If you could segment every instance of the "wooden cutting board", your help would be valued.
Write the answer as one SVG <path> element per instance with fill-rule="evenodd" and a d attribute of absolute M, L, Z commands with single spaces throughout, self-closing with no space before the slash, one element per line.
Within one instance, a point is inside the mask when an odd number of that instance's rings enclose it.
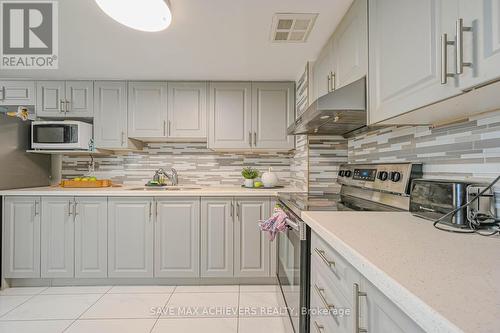
<path fill-rule="evenodd" d="M 68 188 L 99 188 L 108 187 L 112 186 L 112 181 L 108 179 L 103 179 L 105 180 L 87 181 L 63 180 L 60 185 L 61 187 Z"/>

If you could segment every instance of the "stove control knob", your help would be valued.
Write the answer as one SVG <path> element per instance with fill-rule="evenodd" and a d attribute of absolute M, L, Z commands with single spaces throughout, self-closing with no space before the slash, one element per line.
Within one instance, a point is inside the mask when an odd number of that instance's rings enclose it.
<path fill-rule="evenodd" d="M 347 178 L 351 177 L 352 173 L 352 171 L 350 170 L 346 170 L 344 173 L 345 177 L 349 177 Z"/>
<path fill-rule="evenodd" d="M 386 181 L 388 178 L 388 172 L 386 171 L 379 171 L 377 177 L 378 179 L 382 181 Z"/>
<path fill-rule="evenodd" d="M 338 176 L 343 177 L 344 177 L 344 172 L 345 174 L 344 170 L 340 170 L 338 173 Z"/>
<path fill-rule="evenodd" d="M 394 171 L 392 172 L 391 173 L 390 178 L 393 182 L 397 182 L 400 181 L 401 177 L 401 173 L 399 172 Z"/>

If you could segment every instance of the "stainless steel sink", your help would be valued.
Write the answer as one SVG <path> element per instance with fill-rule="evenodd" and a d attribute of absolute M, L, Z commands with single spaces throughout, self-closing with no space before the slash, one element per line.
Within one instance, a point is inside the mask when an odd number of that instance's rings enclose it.
<path fill-rule="evenodd" d="M 154 187 L 150 187 L 144 186 L 142 187 L 132 188 L 129 190 L 136 191 L 179 191 L 194 190 L 198 190 L 202 188 L 200 187 L 180 186 L 174 186 Z"/>

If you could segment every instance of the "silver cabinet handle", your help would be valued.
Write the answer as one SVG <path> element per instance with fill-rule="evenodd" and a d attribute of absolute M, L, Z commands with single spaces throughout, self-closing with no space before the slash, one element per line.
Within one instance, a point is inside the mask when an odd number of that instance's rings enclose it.
<path fill-rule="evenodd" d="M 319 324 L 315 321 L 314 322 L 314 326 L 317 333 L 321 333 L 324 329 L 324 326 Z"/>
<path fill-rule="evenodd" d="M 252 133 L 250 130 L 249 135 L 249 146 L 252 147 Z"/>
<path fill-rule="evenodd" d="M 167 136 L 166 129 L 166 121 L 163 121 L 163 136 Z"/>
<path fill-rule="evenodd" d="M 330 85 L 331 89 L 330 91 L 334 91 L 335 89 L 335 85 L 336 81 L 335 83 L 336 76 L 334 72 L 330 72 L 330 77 L 331 77 L 330 81 Z"/>
<path fill-rule="evenodd" d="M 237 202 L 236 207 L 236 213 L 237 219 L 239 222 L 240 218 L 240 211 L 241 207 L 239 202 Z"/>
<path fill-rule="evenodd" d="M 320 298 L 325 308 L 329 310 L 332 309 L 333 309 L 336 307 L 332 304 L 328 303 L 323 293 L 324 293 L 324 289 L 323 288 L 319 288 L 315 283 L 314 286 L 316 292 Z"/>
<path fill-rule="evenodd" d="M 158 221 L 159 213 L 158 203 L 156 200 L 155 203 L 155 216 Z"/>
<path fill-rule="evenodd" d="M 330 73 L 327 77 L 327 91 L 330 92 L 331 92 L 331 77 Z"/>
<path fill-rule="evenodd" d="M 254 138 L 253 142 L 254 146 L 257 146 L 257 134 L 258 133 L 254 132 Z"/>
<path fill-rule="evenodd" d="M 60 105 L 59 105 L 60 107 L 59 112 L 65 112 L 65 104 L 64 100 L 61 99 L 60 101 Z"/>
<path fill-rule="evenodd" d="M 360 292 L 359 284 L 355 283 L 353 285 L 353 289 L 354 303 L 353 301 L 354 309 L 354 333 L 365 333 L 369 331 L 365 328 L 360 327 L 360 305 L 359 298 L 362 297 L 366 297 L 368 293 L 364 292 Z"/>
<path fill-rule="evenodd" d="M 70 101 L 66 100 L 65 103 L 65 112 L 69 112 L 70 110 Z"/>
<path fill-rule="evenodd" d="M 34 216 L 35 216 L 39 215 L 38 206 L 38 202 L 39 201 L 35 200 L 34 205 Z"/>
<path fill-rule="evenodd" d="M 68 201 L 68 216 L 71 216 L 72 215 L 71 206 L 72 208 L 71 201 Z"/>
<path fill-rule="evenodd" d="M 456 74 L 462 74 L 463 72 L 463 67 L 472 67 L 472 63 L 463 61 L 463 32 L 470 32 L 472 31 L 472 27 L 464 27 L 463 24 L 463 20 L 464 19 L 460 18 L 456 20 Z"/>
<path fill-rule="evenodd" d="M 125 134 L 123 130 L 121 133 L 121 145 L 122 147 L 125 143 Z"/>
<path fill-rule="evenodd" d="M 330 260 L 326 257 L 325 252 L 324 250 L 321 250 L 317 248 L 315 248 L 315 251 L 317 254 L 323 261 L 327 266 L 332 267 L 332 266 L 335 267 L 335 261 L 331 260 Z"/>
<path fill-rule="evenodd" d="M 448 73 L 448 54 L 447 50 L 448 46 L 456 45 L 454 41 L 448 41 L 448 37 L 447 33 L 444 33 L 441 37 L 441 84 L 447 84 L 447 81 L 449 77 L 454 77 L 454 74 L 452 74 Z"/>
<path fill-rule="evenodd" d="M 77 208 L 78 203 L 75 201 L 73 207 L 73 213 L 75 217 L 78 215 Z"/>
<path fill-rule="evenodd" d="M 172 123 L 169 119 L 168 124 L 168 136 L 169 136 L 173 135 L 171 133 L 171 123 Z"/>
<path fill-rule="evenodd" d="M 230 217 L 233 218 L 234 218 L 234 203 L 235 202 L 231 201 L 230 213 Z"/>

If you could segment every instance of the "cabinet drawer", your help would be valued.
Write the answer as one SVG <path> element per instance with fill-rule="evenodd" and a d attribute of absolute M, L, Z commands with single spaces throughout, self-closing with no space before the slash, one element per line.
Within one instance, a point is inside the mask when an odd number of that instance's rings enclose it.
<path fill-rule="evenodd" d="M 311 248 L 312 266 L 315 265 L 312 269 L 321 272 L 321 274 L 328 277 L 331 281 L 343 294 L 347 299 L 351 299 L 353 283 L 359 283 L 360 277 L 359 273 L 342 257 L 330 246 L 316 234 L 313 232 L 312 237 Z"/>
<path fill-rule="evenodd" d="M 336 288 L 332 286 L 330 279 L 323 275 L 318 271 L 313 270 L 311 274 L 311 284 L 310 288 L 311 300 L 311 310 L 310 331 L 315 333 L 319 332 L 323 333 L 328 332 L 352 332 L 353 328 L 352 305 L 352 301 L 347 298 Z"/>

